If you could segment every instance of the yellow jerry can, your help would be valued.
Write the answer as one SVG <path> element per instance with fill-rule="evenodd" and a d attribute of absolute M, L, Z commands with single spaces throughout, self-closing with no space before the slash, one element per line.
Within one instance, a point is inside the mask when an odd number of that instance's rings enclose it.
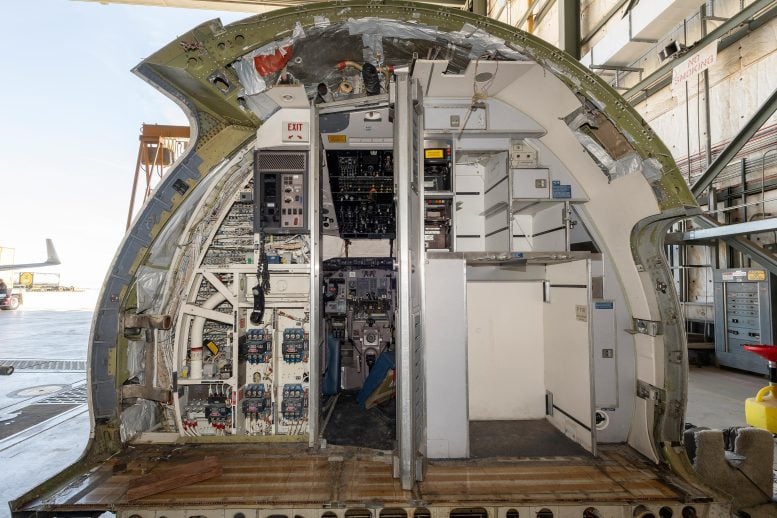
<path fill-rule="evenodd" d="M 748 398 L 745 405 L 746 421 L 750 426 L 765 429 L 772 433 L 777 433 L 777 386 L 768 386 L 761 389 L 754 398 Z"/>

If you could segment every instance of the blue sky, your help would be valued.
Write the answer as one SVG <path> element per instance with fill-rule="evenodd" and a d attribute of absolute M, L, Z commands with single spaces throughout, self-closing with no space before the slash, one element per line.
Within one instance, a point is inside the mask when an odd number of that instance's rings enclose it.
<path fill-rule="evenodd" d="M 63 264 L 42 270 L 61 273 L 61 284 L 99 288 L 123 235 L 137 152 L 139 131 L 143 123 L 188 124 L 179 107 L 130 72 L 131 68 L 182 33 L 207 20 L 220 17 L 226 25 L 249 14 L 166 8 L 118 5 L 62 0 L 36 0 L 11 3 L 3 9 L 4 27 L 0 35 L 2 75 L 0 89 L 0 246 L 16 248 L 16 262 L 40 261 L 45 255 L 44 237 L 52 237 Z"/>

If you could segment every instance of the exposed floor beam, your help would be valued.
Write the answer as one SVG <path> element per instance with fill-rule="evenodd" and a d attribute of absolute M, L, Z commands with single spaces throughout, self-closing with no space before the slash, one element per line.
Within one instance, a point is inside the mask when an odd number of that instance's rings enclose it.
<path fill-rule="evenodd" d="M 695 197 L 700 195 L 708 188 L 721 172 L 734 158 L 741 150 L 744 146 L 777 110 L 777 90 L 776 88 L 765 102 L 747 122 L 745 125 L 731 141 L 713 161 L 704 173 L 697 180 L 690 189 Z"/>

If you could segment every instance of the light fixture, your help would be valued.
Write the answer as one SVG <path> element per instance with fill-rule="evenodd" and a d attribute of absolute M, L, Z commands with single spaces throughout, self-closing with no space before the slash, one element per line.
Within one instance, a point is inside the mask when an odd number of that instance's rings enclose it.
<path fill-rule="evenodd" d="M 659 58 L 662 62 L 666 60 L 675 56 L 683 51 L 687 48 L 686 46 L 673 40 L 663 48 L 658 54 Z"/>
<path fill-rule="evenodd" d="M 364 121 L 367 122 L 377 122 L 382 120 L 382 116 L 380 112 L 378 111 L 369 111 L 364 114 Z"/>

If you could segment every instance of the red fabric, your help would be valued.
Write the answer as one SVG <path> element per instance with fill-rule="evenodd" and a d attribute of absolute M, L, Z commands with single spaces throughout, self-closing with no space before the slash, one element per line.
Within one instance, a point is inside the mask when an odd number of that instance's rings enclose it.
<path fill-rule="evenodd" d="M 291 45 L 275 50 L 273 54 L 257 56 L 254 57 L 254 66 L 258 73 L 263 77 L 265 77 L 272 73 L 281 71 L 292 57 L 292 50 Z"/>

